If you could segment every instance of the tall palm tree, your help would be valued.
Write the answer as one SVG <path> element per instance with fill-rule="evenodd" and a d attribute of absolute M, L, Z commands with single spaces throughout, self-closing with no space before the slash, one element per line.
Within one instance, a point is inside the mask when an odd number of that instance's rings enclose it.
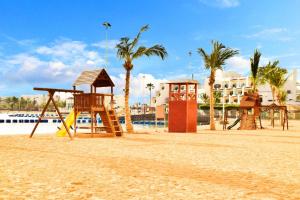
<path fill-rule="evenodd" d="M 141 34 L 149 29 L 149 25 L 146 25 L 141 28 L 139 32 L 133 40 L 131 40 L 127 37 L 121 38 L 119 44 L 116 45 L 117 51 L 117 55 L 119 58 L 124 60 L 124 62 L 123 67 L 124 67 L 126 71 L 125 88 L 125 114 L 126 128 L 128 133 L 132 133 L 133 131 L 133 127 L 131 121 L 130 111 L 129 104 L 129 99 L 130 77 L 130 73 L 133 68 L 133 60 L 143 56 L 158 56 L 162 59 L 163 59 L 167 56 L 167 52 L 165 48 L 161 45 L 155 45 L 151 47 L 139 46 L 138 45 L 138 44 Z"/>
<path fill-rule="evenodd" d="M 270 62 L 265 66 L 260 69 L 263 77 L 262 82 L 264 83 L 268 83 L 270 87 L 272 94 L 272 98 L 274 104 L 275 102 L 276 92 L 282 87 L 283 87 L 285 83 L 287 78 L 285 78 L 286 74 L 287 74 L 287 70 L 283 68 L 279 67 L 279 62 L 280 61 L 276 60 L 272 62 Z"/>
<path fill-rule="evenodd" d="M 263 82 L 268 83 L 271 89 L 273 102 L 274 104 L 277 99 L 278 105 L 279 104 L 283 103 L 281 101 L 285 98 L 283 97 L 287 95 L 280 91 L 284 89 L 283 88 L 288 78 L 287 76 L 286 78 L 287 71 L 286 69 L 279 67 L 279 61 L 277 60 L 271 63 L 270 61 L 266 66 L 265 66 L 260 69 L 263 77 Z M 274 113 L 275 112 L 271 111 L 271 125 L 274 125 Z M 281 124 L 282 122 L 282 112 L 280 112 Z M 275 98 L 276 96 L 277 98 L 276 100 Z"/>
<path fill-rule="evenodd" d="M 207 54 L 204 49 L 200 48 L 199 47 L 198 52 L 202 57 L 204 61 L 205 68 L 210 71 L 209 81 L 210 91 L 210 130 L 215 130 L 214 113 L 214 87 L 216 70 L 220 69 L 221 71 L 224 64 L 225 66 L 225 61 L 230 58 L 237 54 L 238 54 L 238 50 L 234 50 L 225 46 L 217 41 L 212 41 L 213 48 L 211 54 Z"/>
<path fill-rule="evenodd" d="M 256 49 L 254 53 L 253 57 L 250 58 L 251 72 L 252 88 L 252 90 L 254 93 L 257 92 L 257 87 L 259 79 L 258 74 L 259 65 L 261 54 L 259 51 L 259 50 Z"/>
<path fill-rule="evenodd" d="M 155 88 L 153 83 L 148 83 L 146 86 L 147 89 L 149 89 L 150 97 L 150 101 L 149 104 L 151 108 L 151 102 L 152 90 Z"/>

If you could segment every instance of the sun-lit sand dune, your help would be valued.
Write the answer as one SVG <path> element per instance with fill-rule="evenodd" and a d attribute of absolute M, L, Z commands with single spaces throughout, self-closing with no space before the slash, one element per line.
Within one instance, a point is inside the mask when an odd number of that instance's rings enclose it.
<path fill-rule="evenodd" d="M 14 136 L 0 136 L 0 199 L 300 199 L 300 130 L 296 122 L 291 122 L 291 130 L 283 132 L 278 128 L 253 131 L 211 131 L 200 129 L 197 134 L 175 134 L 167 133 L 160 129 L 144 130 L 145 133 L 130 135 L 120 138 L 76 139 L 72 142 L 67 138 L 58 138 L 53 135 L 36 135 L 31 139 L 24 135 Z"/>

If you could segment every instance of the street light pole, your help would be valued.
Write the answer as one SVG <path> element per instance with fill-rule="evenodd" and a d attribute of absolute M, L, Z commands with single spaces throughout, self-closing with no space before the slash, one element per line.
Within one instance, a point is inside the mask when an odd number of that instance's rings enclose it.
<path fill-rule="evenodd" d="M 224 87 L 223 88 L 223 101 L 222 110 L 223 116 L 222 114 L 223 122 L 224 124 L 225 115 L 224 117 L 225 113 L 225 87 Z M 223 86 L 224 86 L 224 80 L 223 82 L 222 80 Z"/>

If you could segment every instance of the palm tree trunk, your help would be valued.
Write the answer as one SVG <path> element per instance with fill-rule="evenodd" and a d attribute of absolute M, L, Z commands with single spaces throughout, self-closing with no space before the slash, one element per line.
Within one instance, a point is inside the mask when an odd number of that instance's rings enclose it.
<path fill-rule="evenodd" d="M 149 101 L 150 108 L 151 110 L 151 95 L 152 97 L 151 92 L 151 87 L 150 90 L 150 103 Z"/>
<path fill-rule="evenodd" d="M 210 84 L 210 130 L 216 130 L 215 128 L 214 113 L 214 96 L 213 89 L 214 91 L 213 85 L 215 84 L 211 83 Z"/>
<path fill-rule="evenodd" d="M 130 70 L 126 70 L 126 78 L 125 82 L 126 80 L 125 87 L 125 118 L 126 128 L 128 133 L 133 133 L 133 128 L 131 120 L 131 115 L 129 105 L 129 95 L 130 79 Z"/>

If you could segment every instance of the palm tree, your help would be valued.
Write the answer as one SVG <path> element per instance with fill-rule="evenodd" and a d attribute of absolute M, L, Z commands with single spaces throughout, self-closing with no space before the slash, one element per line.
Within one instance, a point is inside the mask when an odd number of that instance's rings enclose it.
<path fill-rule="evenodd" d="M 216 104 L 221 102 L 222 93 L 219 91 L 214 91 L 214 103 Z"/>
<path fill-rule="evenodd" d="M 126 71 L 125 88 L 125 114 L 126 128 L 128 133 L 132 133 L 133 131 L 133 127 L 131 121 L 130 111 L 129 106 L 129 99 L 130 77 L 130 73 L 133 68 L 133 60 L 143 56 L 154 56 L 152 55 L 158 56 L 162 59 L 163 59 L 167 56 L 167 52 L 165 48 L 161 45 L 155 45 L 151 47 L 139 46 L 137 46 L 140 38 L 141 34 L 149 29 L 149 25 L 146 25 L 141 28 L 139 32 L 133 40 L 131 40 L 127 37 L 122 38 L 120 39 L 120 43 L 116 45 L 117 50 L 117 54 L 119 58 L 124 60 L 124 62 L 123 67 L 124 67 Z"/>
<path fill-rule="evenodd" d="M 254 93 L 257 92 L 257 87 L 259 79 L 258 74 L 259 65 L 261 54 L 261 53 L 256 49 L 254 53 L 253 57 L 250 58 L 251 72 L 252 88 L 252 90 Z"/>
<path fill-rule="evenodd" d="M 264 83 L 268 83 L 270 87 L 272 93 L 272 97 L 273 103 L 275 103 L 275 99 L 276 93 L 285 83 L 286 82 L 285 77 L 287 73 L 287 70 L 283 68 L 279 67 L 279 61 L 277 60 L 271 63 L 270 61 L 265 67 L 260 68 L 260 73 L 263 76 L 262 81 Z"/>
<path fill-rule="evenodd" d="M 151 99 L 152 93 L 152 89 L 154 89 L 154 84 L 150 83 L 148 83 L 146 87 L 148 90 L 149 88 L 150 96 L 150 103 L 149 104 L 151 108 Z"/>
<path fill-rule="evenodd" d="M 13 96 L 12 99 L 12 110 L 14 110 L 16 105 L 18 104 L 19 100 L 17 97 Z"/>
<path fill-rule="evenodd" d="M 209 102 L 209 96 L 205 93 L 203 93 L 203 95 L 202 93 L 200 97 L 202 101 L 206 104 L 210 103 Z"/>
<path fill-rule="evenodd" d="M 204 49 L 200 48 L 198 49 L 198 53 L 203 57 L 205 68 L 210 71 L 209 81 L 210 91 L 210 129 L 215 131 L 214 112 L 214 87 L 216 70 L 220 69 L 221 71 L 224 64 L 225 66 L 225 61 L 230 58 L 237 54 L 238 54 L 238 50 L 234 50 L 230 48 L 225 47 L 223 44 L 216 41 L 212 41 L 213 49 L 211 53 L 212 54 L 207 54 Z"/>
<path fill-rule="evenodd" d="M 260 69 L 263 77 L 263 81 L 264 83 L 268 83 L 271 89 L 273 102 L 274 104 L 276 100 L 275 97 L 277 97 L 277 101 L 280 105 L 283 101 L 285 95 L 286 96 L 281 90 L 283 90 L 283 88 L 288 78 L 287 76 L 286 78 L 287 71 L 286 69 L 279 67 L 279 61 L 277 60 L 271 63 L 270 61 L 266 66 L 265 66 Z M 271 125 L 274 125 L 274 113 L 272 110 L 271 115 Z M 281 111 L 280 117 L 282 123 L 282 113 Z"/>

